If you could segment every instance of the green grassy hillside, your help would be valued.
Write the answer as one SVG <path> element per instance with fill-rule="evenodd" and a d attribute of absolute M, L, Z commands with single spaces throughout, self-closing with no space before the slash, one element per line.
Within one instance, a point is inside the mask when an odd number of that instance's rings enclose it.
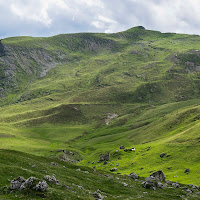
<path fill-rule="evenodd" d="M 1 87 L 0 94 L 0 149 L 2 149 L 2 155 L 12 155 L 27 153 L 26 157 L 33 159 L 59 159 L 65 161 L 70 167 L 73 162 L 72 168 L 81 167 L 89 169 L 94 168 L 108 172 L 111 168 L 116 167 L 117 171 L 112 173 L 128 174 L 134 171 L 141 176 L 146 177 L 154 171 L 162 169 L 168 180 L 176 181 L 186 184 L 200 184 L 199 168 L 200 164 L 199 154 L 200 140 L 199 126 L 200 114 L 199 93 L 200 85 L 200 37 L 195 35 L 175 34 L 146 30 L 142 27 L 136 27 L 123 32 L 111 34 L 91 33 L 65 34 L 47 38 L 18 37 L 3 39 L 0 45 L 0 83 Z M 99 161 L 101 154 L 110 153 L 110 158 L 106 165 Z M 107 189 L 112 188 L 107 193 L 110 199 L 116 198 L 112 192 L 116 190 L 110 184 Z M 135 146 L 135 152 L 119 150 L 120 145 L 124 145 L 128 149 Z M 118 195 L 125 194 L 122 199 L 126 198 L 131 199 L 131 193 L 122 190 Z M 5 159 L 0 164 L 10 166 L 10 162 Z M 65 150 L 73 153 L 64 155 L 60 150 Z M 183 173 L 187 168 L 191 169 L 189 173 Z M 163 158 L 159 157 L 162 152 L 166 154 Z M 87 192 L 82 195 L 87 199 Z M 75 193 L 70 198 L 75 198 Z M 16 176 L 20 175 L 17 170 Z M 10 199 L 14 198 L 11 194 Z M 4 149 L 15 150 L 10 151 Z"/>

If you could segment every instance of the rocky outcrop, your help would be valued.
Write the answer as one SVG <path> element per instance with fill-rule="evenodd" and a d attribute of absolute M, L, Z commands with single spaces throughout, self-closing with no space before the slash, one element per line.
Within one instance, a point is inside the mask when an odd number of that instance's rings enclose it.
<path fill-rule="evenodd" d="M 148 189 L 152 189 L 155 190 L 157 188 L 161 188 L 164 186 L 162 185 L 164 184 L 160 183 L 165 181 L 165 176 L 162 170 L 158 170 L 160 171 L 157 171 L 153 173 L 148 177 L 145 180 L 142 184 L 144 188 Z M 159 182 L 160 180 L 161 182 Z"/>
<path fill-rule="evenodd" d="M 149 189 L 154 189 L 155 190 L 158 185 L 158 182 L 155 177 L 149 176 L 149 178 L 148 176 L 142 184 L 144 188 Z"/>
<path fill-rule="evenodd" d="M 24 190 L 29 191 L 33 190 L 41 192 L 45 192 L 48 188 L 48 184 L 44 180 L 40 180 L 34 177 L 30 177 L 27 179 L 26 179 L 23 177 L 19 177 L 14 179 L 13 179 L 10 184 L 10 189 L 13 190 L 20 190 L 18 191 Z"/>
<path fill-rule="evenodd" d="M 135 173 L 133 172 L 128 175 L 128 176 L 134 179 L 138 179 L 140 177 Z"/>
<path fill-rule="evenodd" d="M 165 181 L 165 177 L 166 178 L 162 170 L 159 170 L 155 172 L 150 175 L 150 176 L 155 178 L 156 180 L 161 181 Z"/>

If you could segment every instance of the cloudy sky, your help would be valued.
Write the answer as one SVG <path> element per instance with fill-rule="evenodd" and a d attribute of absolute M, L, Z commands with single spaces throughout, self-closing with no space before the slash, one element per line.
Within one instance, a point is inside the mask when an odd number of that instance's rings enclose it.
<path fill-rule="evenodd" d="M 194 34 L 200 34 L 200 0 L 0 0 L 0 38 L 25 35 L 36 36 L 50 36 L 62 33 L 89 32 L 104 32 L 106 33 L 123 31 L 132 27 L 140 25 L 144 26 L 146 29 L 157 30 L 164 32 L 172 32 Z"/>

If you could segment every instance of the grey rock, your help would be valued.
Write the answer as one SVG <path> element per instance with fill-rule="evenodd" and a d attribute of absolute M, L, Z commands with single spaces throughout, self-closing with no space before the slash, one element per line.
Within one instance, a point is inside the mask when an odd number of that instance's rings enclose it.
<path fill-rule="evenodd" d="M 63 187 L 69 190 L 71 190 L 71 188 L 69 186 L 65 185 L 63 185 Z"/>
<path fill-rule="evenodd" d="M 167 154 L 163 152 L 163 153 L 160 154 L 161 159 L 162 158 Z"/>
<path fill-rule="evenodd" d="M 51 162 L 50 165 L 55 166 L 59 166 L 57 163 L 53 162 Z"/>
<path fill-rule="evenodd" d="M 128 187 L 128 184 L 124 182 L 121 184 L 125 187 Z"/>
<path fill-rule="evenodd" d="M 150 175 L 150 176 L 154 177 L 159 181 L 165 181 L 165 177 L 166 178 L 162 170 L 159 170 L 155 172 Z"/>
<path fill-rule="evenodd" d="M 176 188 L 179 188 L 180 186 L 178 182 L 174 182 L 176 183 L 172 183 L 172 186 Z"/>
<path fill-rule="evenodd" d="M 99 200 L 103 200 L 104 198 L 104 196 L 97 192 L 94 192 L 93 195 L 95 198 L 95 199 Z"/>
<path fill-rule="evenodd" d="M 167 185 L 172 185 L 173 183 L 174 182 L 168 180 L 166 181 Z"/>
<path fill-rule="evenodd" d="M 117 168 L 114 168 L 110 169 L 111 172 L 113 172 L 117 170 Z"/>
<path fill-rule="evenodd" d="M 107 161 L 104 161 L 103 165 L 106 165 L 107 163 Z"/>
<path fill-rule="evenodd" d="M 189 189 L 187 189 L 186 192 L 191 193 L 189 194 L 193 193 L 193 191 Z"/>
<path fill-rule="evenodd" d="M 24 177 L 21 177 L 21 176 L 17 178 L 12 180 L 10 184 L 11 184 L 10 188 L 12 189 L 10 190 L 19 190 L 21 186 L 26 180 L 25 181 Z"/>
<path fill-rule="evenodd" d="M 20 190 L 26 189 L 29 188 L 33 188 L 31 187 L 35 186 L 37 180 L 38 182 L 38 179 L 34 177 L 30 177 L 24 182 L 23 182 L 20 188 Z"/>
<path fill-rule="evenodd" d="M 128 176 L 134 179 L 138 179 L 139 176 L 135 173 L 133 172 L 128 175 Z"/>
<path fill-rule="evenodd" d="M 11 181 L 11 189 L 14 190 L 35 190 L 41 192 L 45 192 L 47 190 L 48 186 L 49 185 L 45 182 L 47 181 L 40 180 L 34 177 L 29 177 L 26 181 L 23 177 L 19 177 Z"/>
<path fill-rule="evenodd" d="M 108 153 L 104 153 L 106 154 L 102 154 L 100 157 L 100 161 L 109 161 L 110 157 L 110 154 Z"/>
<path fill-rule="evenodd" d="M 199 196 L 200 192 L 196 192 L 197 196 L 198 194 Z"/>
<path fill-rule="evenodd" d="M 200 190 L 199 189 L 199 187 L 195 185 L 192 185 L 192 189 Z"/>
<path fill-rule="evenodd" d="M 44 179 L 48 181 L 53 184 L 60 185 L 59 179 L 58 181 L 54 175 L 52 175 L 52 177 L 48 175 L 46 175 L 45 177 L 44 175 Z"/>
<path fill-rule="evenodd" d="M 77 185 L 78 188 L 84 190 L 85 190 L 83 186 Z"/>
<path fill-rule="evenodd" d="M 186 169 L 185 169 L 184 173 L 189 173 L 190 171 L 190 169 L 188 168 Z"/>
<path fill-rule="evenodd" d="M 158 182 L 157 187 L 159 188 L 163 188 L 163 184 L 160 182 Z"/>
<path fill-rule="evenodd" d="M 143 183 L 142 182 L 143 187 L 147 189 L 151 189 L 156 190 L 154 189 L 158 186 L 158 182 L 155 177 L 148 176 L 150 177 L 147 177 Z"/>
<path fill-rule="evenodd" d="M 39 181 L 39 183 L 33 188 L 37 191 L 43 192 L 47 191 L 48 187 L 48 185 L 46 181 Z"/>

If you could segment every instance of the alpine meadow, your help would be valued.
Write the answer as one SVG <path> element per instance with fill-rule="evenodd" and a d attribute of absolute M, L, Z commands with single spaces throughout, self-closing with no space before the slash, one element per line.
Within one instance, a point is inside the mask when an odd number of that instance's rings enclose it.
<path fill-rule="evenodd" d="M 138 26 L 125 31 L 116 33 L 87 33 L 63 34 L 50 37 L 12 37 L 0 40 L 0 172 L 0 199 L 24 199 L 28 200 L 39 199 L 55 200 L 82 199 L 143 199 L 147 200 L 162 199 L 200 199 L 200 172 L 200 130 L 200 36 L 183 34 L 169 33 L 147 30 L 142 26 Z"/>

